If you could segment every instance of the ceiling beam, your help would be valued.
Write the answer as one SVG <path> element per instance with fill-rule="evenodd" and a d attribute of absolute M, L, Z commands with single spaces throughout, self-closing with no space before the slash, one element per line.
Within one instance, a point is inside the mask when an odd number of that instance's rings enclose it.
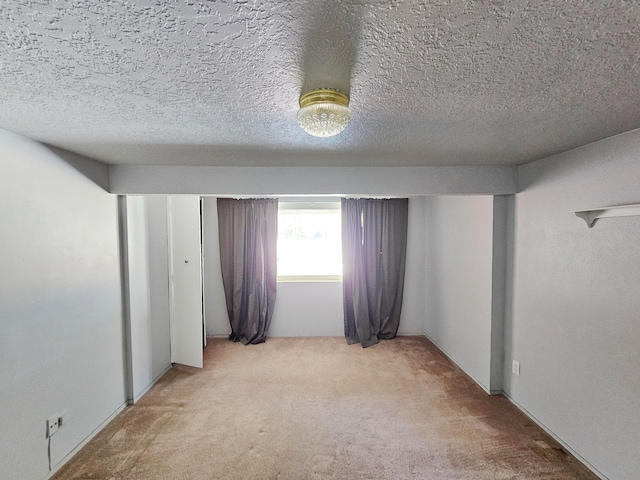
<path fill-rule="evenodd" d="M 118 194 L 186 194 L 209 195 L 371 195 L 405 196 L 436 195 L 466 195 L 483 194 L 494 195 L 515 194 L 518 190 L 518 168 L 509 166 L 436 166 L 414 167 L 248 167 L 111 165 L 110 170 L 110 192 Z"/>

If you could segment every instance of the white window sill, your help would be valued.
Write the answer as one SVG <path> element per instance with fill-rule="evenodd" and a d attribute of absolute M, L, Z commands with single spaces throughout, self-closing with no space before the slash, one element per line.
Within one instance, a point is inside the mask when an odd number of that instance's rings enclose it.
<path fill-rule="evenodd" d="M 342 282 L 342 275 L 299 275 L 297 276 L 278 276 L 276 280 L 280 283 L 323 283 L 330 282 L 335 283 Z"/>

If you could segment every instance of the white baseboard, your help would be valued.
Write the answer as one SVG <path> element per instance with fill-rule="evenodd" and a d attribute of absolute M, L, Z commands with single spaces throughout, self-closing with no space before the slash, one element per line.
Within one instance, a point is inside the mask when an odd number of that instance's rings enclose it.
<path fill-rule="evenodd" d="M 501 394 L 532 421 L 549 435 L 557 442 L 568 452 L 602 480 L 610 480 L 605 475 L 592 465 L 532 414 L 502 390 L 489 390 L 483 386 L 480 382 L 468 373 L 425 333 L 419 333 L 415 334 L 407 333 L 402 333 L 397 336 L 424 336 L 466 375 L 474 381 L 481 388 L 490 395 L 497 395 Z M 126 402 L 121 405 L 59 462 L 55 466 L 42 480 L 48 480 L 69 460 L 110 422 L 130 404 Z M 171 369 L 173 365 L 169 365 L 166 369 L 153 380 L 134 400 L 134 404 L 155 385 L 159 379 Z M 228 335 L 207 335 L 208 338 L 228 338 Z"/>
<path fill-rule="evenodd" d="M 136 402 L 154 386 L 162 376 L 166 374 L 172 367 L 171 363 L 165 370 L 158 375 L 134 400 L 133 402 L 128 401 L 122 404 L 72 450 L 59 462 L 55 466 L 42 480 L 47 480 L 50 478 L 61 468 L 82 448 L 116 417 L 120 413 L 128 406 Z"/>
<path fill-rule="evenodd" d="M 508 400 L 532 421 L 549 435 L 574 457 L 590 470 L 590 471 L 603 480 L 610 480 L 605 475 L 592 465 L 552 431 L 533 415 L 507 394 L 503 391 L 503 396 Z"/>
<path fill-rule="evenodd" d="M 124 402 L 87 436 L 72 450 L 55 465 L 52 469 L 42 480 L 48 480 L 59 470 L 81 449 L 92 439 L 109 423 L 128 406 L 128 402 Z"/>
<path fill-rule="evenodd" d="M 598 470 L 566 443 L 534 416 L 502 390 L 489 390 L 482 385 L 479 381 L 469 374 L 445 351 L 425 333 L 423 335 L 451 361 L 464 373 L 490 395 L 502 395 L 506 398 L 517 408 L 532 421 L 541 428 L 564 448 L 568 453 L 574 457 L 602 480 L 609 480 L 606 476 Z"/>
<path fill-rule="evenodd" d="M 470 375 L 445 351 L 437 344 L 425 333 L 423 335 L 451 361 L 461 369 L 463 373 L 464 373 L 490 395 L 502 395 L 508 400 L 534 423 L 541 428 L 564 448 L 568 453 L 574 457 L 602 480 L 609 480 L 606 476 L 598 470 L 566 443 L 534 416 L 502 390 L 489 390 L 482 385 L 477 379 Z"/>
<path fill-rule="evenodd" d="M 502 393 L 502 391 L 491 390 L 484 385 L 479 380 L 469 373 L 459 364 L 444 350 L 433 340 L 425 333 L 420 334 L 425 337 L 453 363 L 467 376 L 473 380 L 477 385 L 489 395 L 494 395 Z"/>
<path fill-rule="evenodd" d="M 135 404 L 141 398 L 157 383 L 160 378 L 164 375 L 172 368 L 172 364 L 169 364 L 161 373 L 154 378 L 150 384 L 141 391 L 133 400 L 130 404 Z"/>

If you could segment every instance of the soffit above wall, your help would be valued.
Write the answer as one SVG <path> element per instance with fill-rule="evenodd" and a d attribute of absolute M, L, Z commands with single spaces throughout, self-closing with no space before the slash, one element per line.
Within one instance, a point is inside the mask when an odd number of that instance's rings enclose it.
<path fill-rule="evenodd" d="M 636 1 L 544 1 L 508 0 L 495 2 L 361 1 L 197 1 L 95 2 L 90 0 L 45 2 L 14 0 L 0 10 L 2 77 L 0 88 L 0 128 L 114 164 L 247 166 L 338 166 L 517 165 L 640 127 L 640 84 L 637 80 L 640 55 L 640 7 Z M 320 87 L 335 87 L 351 95 L 352 122 L 344 133 L 331 139 L 318 139 L 305 134 L 296 123 L 297 100 L 301 92 Z"/>
<path fill-rule="evenodd" d="M 118 194 L 185 194 L 227 196 L 271 196 L 275 195 L 304 196 L 324 195 L 343 196 L 413 196 L 436 195 L 504 195 L 518 193 L 518 167 L 500 166 L 465 166 L 381 167 L 359 168 L 355 167 L 248 167 L 115 165 L 110 167 L 110 192 Z"/>

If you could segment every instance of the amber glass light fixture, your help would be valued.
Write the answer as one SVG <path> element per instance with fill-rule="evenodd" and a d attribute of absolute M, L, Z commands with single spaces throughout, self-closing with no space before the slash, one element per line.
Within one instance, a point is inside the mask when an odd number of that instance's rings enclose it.
<path fill-rule="evenodd" d="M 309 92 L 301 96 L 299 100 L 300 109 L 297 115 L 298 122 L 305 131 L 310 134 L 317 137 L 329 137 L 337 135 L 344 130 L 350 121 L 349 100 L 348 96 L 334 89 L 318 89 Z"/>

